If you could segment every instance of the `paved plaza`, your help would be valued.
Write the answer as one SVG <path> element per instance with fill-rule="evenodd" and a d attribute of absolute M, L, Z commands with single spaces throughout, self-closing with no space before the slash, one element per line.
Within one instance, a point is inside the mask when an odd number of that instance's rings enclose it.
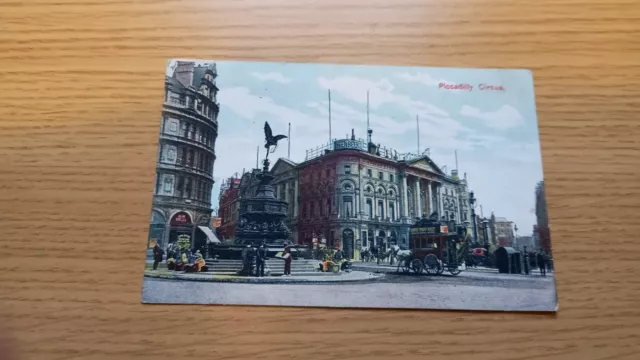
<path fill-rule="evenodd" d="M 389 273 L 368 281 L 355 283 L 341 282 L 331 284 L 310 282 L 300 283 L 255 284 L 237 283 L 219 283 L 145 278 L 143 293 L 143 301 L 147 303 L 177 303 L 300 306 L 354 307 L 365 308 L 416 308 L 507 311 L 553 311 L 556 307 L 556 295 L 554 278 L 537 275 L 511 275 L 468 271 L 456 276 L 397 275 Z"/>

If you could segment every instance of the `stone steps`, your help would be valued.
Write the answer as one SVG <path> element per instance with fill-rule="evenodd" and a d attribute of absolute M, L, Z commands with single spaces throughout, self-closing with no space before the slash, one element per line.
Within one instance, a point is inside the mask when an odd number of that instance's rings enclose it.
<path fill-rule="evenodd" d="M 214 272 L 219 273 L 235 272 L 240 271 L 243 267 L 242 260 L 219 260 L 217 261 L 208 261 L 207 264 Z M 318 262 L 313 260 L 294 260 L 292 262 L 291 271 L 296 273 L 303 272 L 315 272 Z M 267 267 L 271 269 L 272 273 L 284 273 L 284 261 L 280 260 L 273 260 L 273 259 L 266 262 Z"/>

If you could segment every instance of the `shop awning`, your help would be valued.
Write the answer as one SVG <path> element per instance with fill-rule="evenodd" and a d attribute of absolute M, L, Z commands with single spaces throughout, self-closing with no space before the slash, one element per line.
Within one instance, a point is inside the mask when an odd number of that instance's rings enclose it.
<path fill-rule="evenodd" d="M 204 232 L 208 239 L 207 243 L 214 243 L 218 244 L 222 242 L 215 236 L 215 235 L 211 230 L 211 229 L 205 226 L 198 226 L 199 229 Z"/>

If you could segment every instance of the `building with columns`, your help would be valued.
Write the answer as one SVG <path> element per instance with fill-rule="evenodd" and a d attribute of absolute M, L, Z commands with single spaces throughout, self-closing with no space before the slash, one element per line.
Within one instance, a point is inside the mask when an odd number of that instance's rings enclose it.
<path fill-rule="evenodd" d="M 466 177 L 460 180 L 456 169 L 448 175 L 426 155 L 400 155 L 394 151 L 372 143 L 370 129 L 368 142 L 357 140 L 353 134 L 351 138 L 334 140 L 330 144 L 308 151 L 304 162 L 298 164 L 281 157 L 270 170 L 275 177 L 273 182 L 278 199 L 290 202 L 288 224 L 293 233 L 293 240 L 298 243 L 311 245 L 314 235 L 326 237 L 328 245 L 341 247 L 350 258 L 359 258 L 361 250 L 374 246 L 388 248 L 392 242 L 408 246 L 409 228 L 418 218 L 436 212 L 440 217 L 469 225 L 471 220 Z"/>
<path fill-rule="evenodd" d="M 216 157 L 214 149 L 218 131 L 217 119 L 219 111 L 216 95 L 218 91 L 216 84 L 217 73 L 215 64 L 197 65 L 193 62 L 178 61 L 175 65 L 173 76 L 166 77 L 164 99 L 158 149 L 155 183 L 149 240 L 150 245 L 157 243 L 166 249 L 168 243 L 177 241 L 178 236 L 187 235 L 191 238 L 192 246 L 198 248 L 203 247 L 212 236 L 211 227 L 211 193 L 214 182 L 213 177 L 214 162 Z"/>

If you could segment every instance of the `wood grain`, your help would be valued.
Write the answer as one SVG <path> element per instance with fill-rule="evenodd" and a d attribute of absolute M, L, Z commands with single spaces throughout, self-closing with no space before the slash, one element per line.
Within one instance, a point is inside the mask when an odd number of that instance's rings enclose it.
<path fill-rule="evenodd" d="M 200 1 L 154 0 L 34 0 L 27 2 L 1 0 L 0 7 L 0 323 L 6 327 L 23 359 L 230 358 L 451 359 L 640 359 L 640 246 L 637 238 L 640 233 L 640 6 L 637 0 L 439 0 L 289 0 Z M 150 211 L 165 62 L 170 57 L 188 58 L 477 67 L 514 67 L 534 70 L 560 306 L 557 316 L 501 313 L 347 310 L 202 306 L 147 306 L 140 304 L 144 252 Z"/>

